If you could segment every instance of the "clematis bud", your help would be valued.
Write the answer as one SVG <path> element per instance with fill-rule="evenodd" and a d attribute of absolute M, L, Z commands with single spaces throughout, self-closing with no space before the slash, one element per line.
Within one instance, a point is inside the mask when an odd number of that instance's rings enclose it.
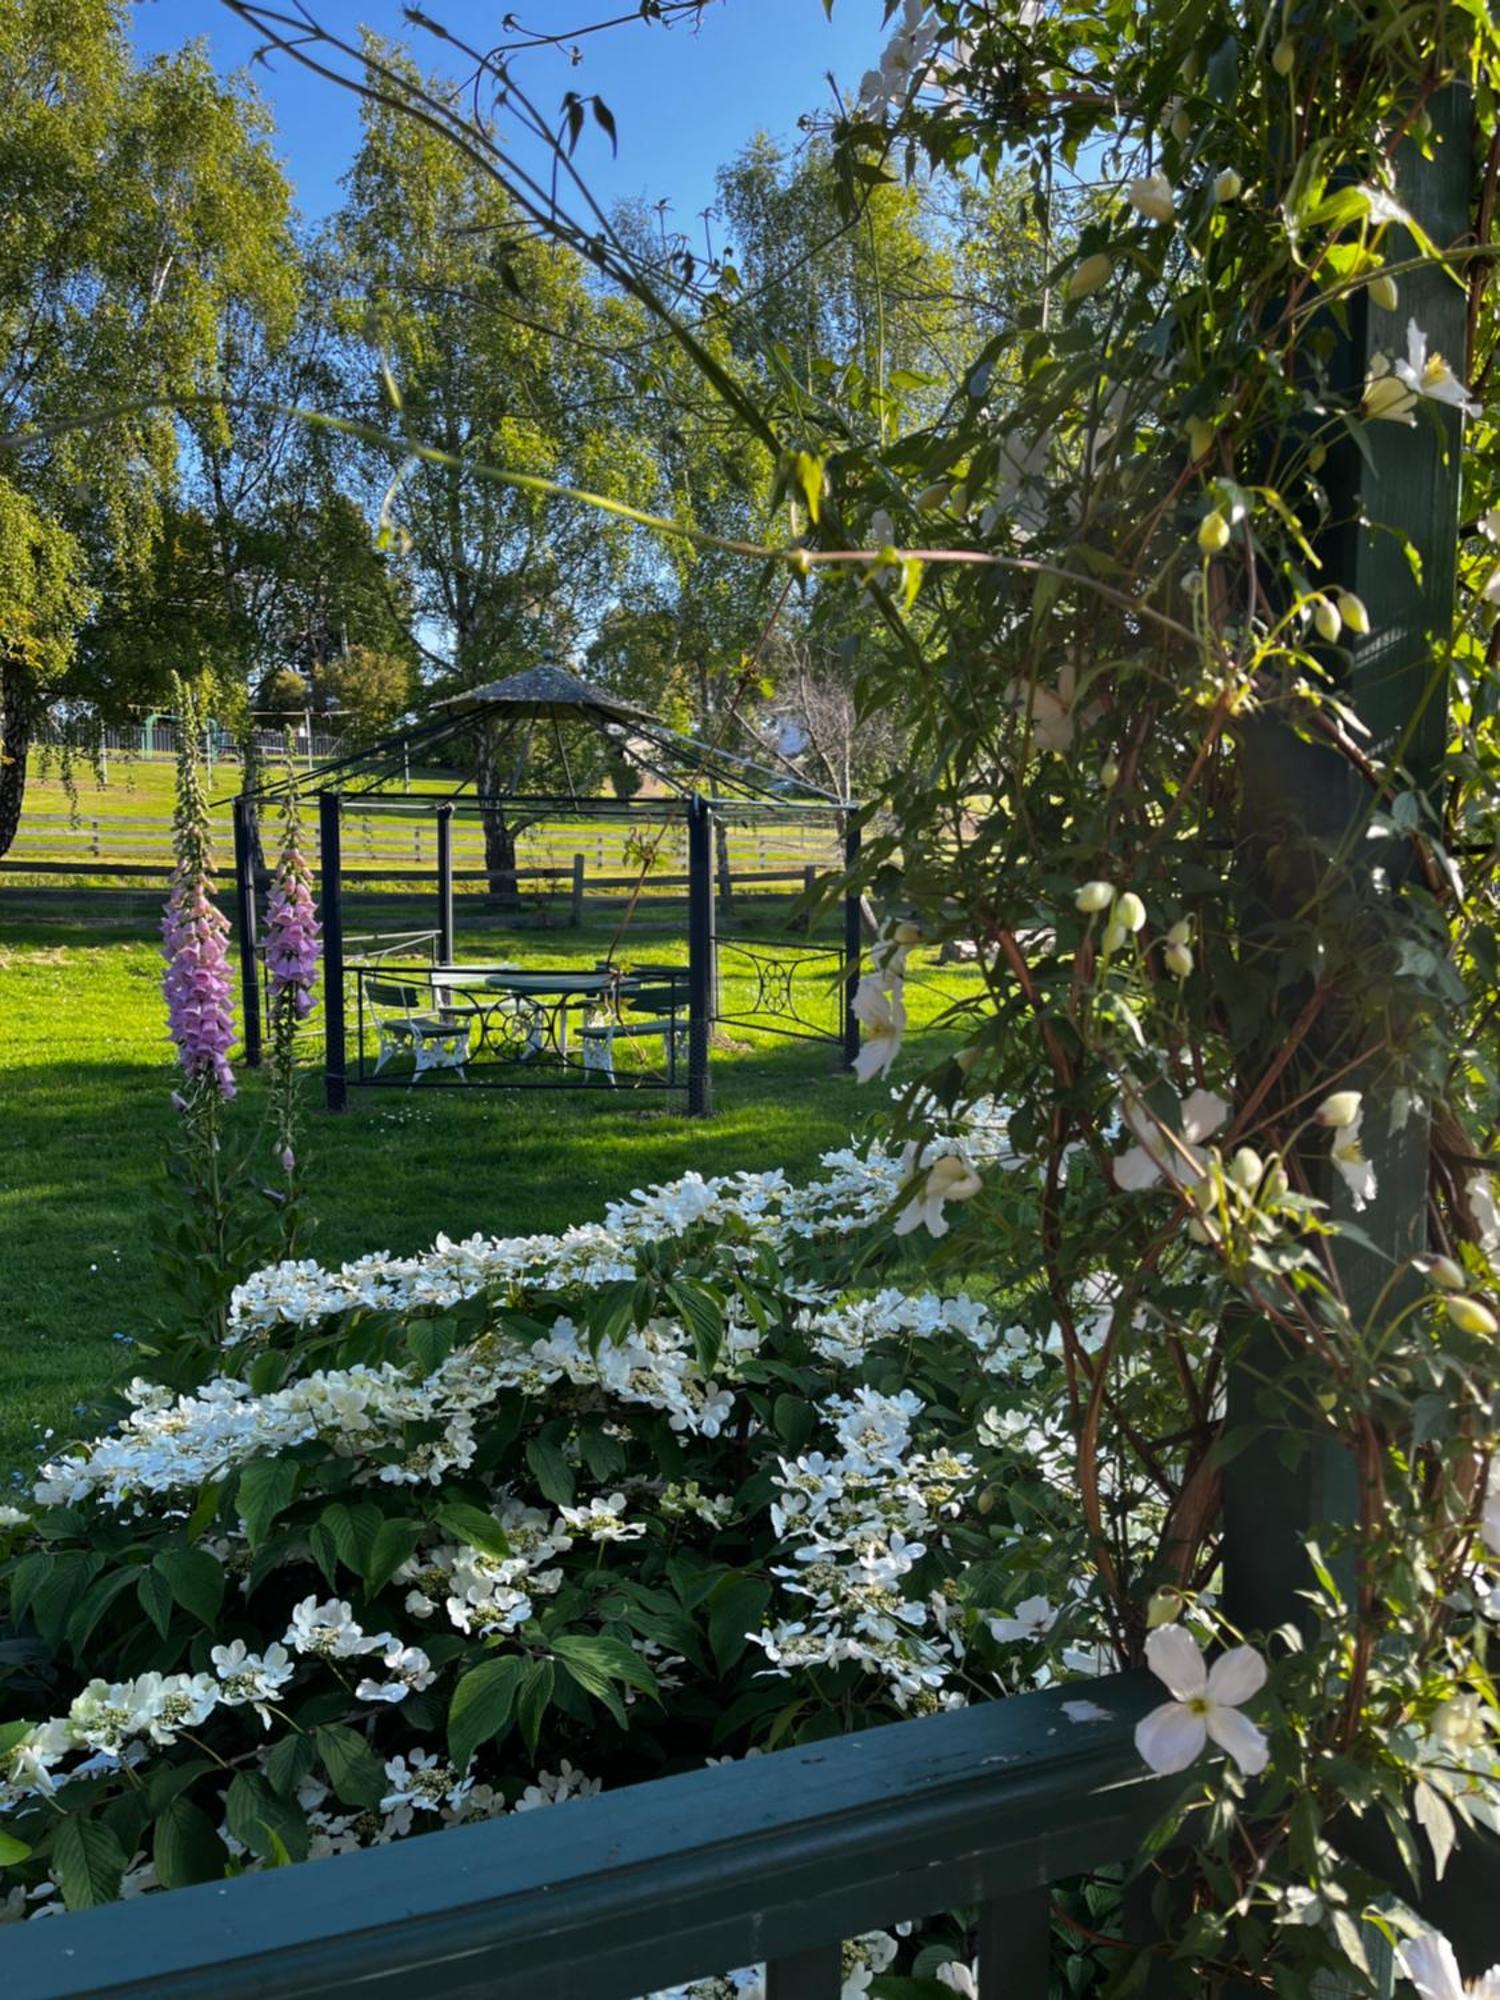
<path fill-rule="evenodd" d="M 1193 129 L 1192 120 L 1186 105 L 1179 99 L 1174 104 L 1169 123 L 1169 130 L 1172 137 L 1182 144 L 1186 144 L 1190 137 Z"/>
<path fill-rule="evenodd" d="M 1120 773 L 1120 767 L 1117 761 L 1112 757 L 1106 759 L 1100 768 L 1099 781 L 1102 787 L 1107 790 L 1112 790 L 1119 781 Z"/>
<path fill-rule="evenodd" d="M 1064 288 L 1066 299 L 1075 300 L 1087 296 L 1107 283 L 1113 272 L 1113 264 L 1108 254 L 1101 251 L 1085 257 L 1072 271 Z"/>
<path fill-rule="evenodd" d="M 1104 954 L 1108 956 L 1121 949 L 1126 942 L 1129 934 L 1117 918 L 1112 918 L 1104 929 L 1101 938 L 1101 948 Z"/>
<path fill-rule="evenodd" d="M 1427 1274 L 1438 1287 L 1450 1291 L 1459 1291 L 1465 1289 L 1466 1279 L 1463 1270 L 1454 1259 L 1446 1256 L 1439 1256 L 1432 1259 L 1427 1267 Z"/>
<path fill-rule="evenodd" d="M 1296 52 L 1295 45 L 1290 37 L 1283 36 L 1276 45 L 1272 53 L 1271 60 L 1272 66 L 1277 75 L 1284 77 L 1289 76 L 1295 66 Z"/>
<path fill-rule="evenodd" d="M 1408 422 L 1415 421 L 1409 416 L 1417 400 L 1415 393 L 1394 373 L 1373 374 L 1367 381 L 1362 398 L 1361 411 L 1366 420 Z"/>
<path fill-rule="evenodd" d="M 1127 891 L 1119 897 L 1116 909 L 1116 919 L 1128 932 L 1137 933 L 1144 927 L 1146 920 L 1146 909 L 1141 899 L 1135 892 Z"/>
<path fill-rule="evenodd" d="M 1339 611 L 1331 601 L 1320 596 L 1315 601 L 1313 609 L 1314 624 L 1320 637 L 1330 644 L 1338 640 L 1342 627 L 1342 619 Z"/>
<path fill-rule="evenodd" d="M 1460 1331 L 1475 1336 L 1491 1336 L 1500 1331 L 1500 1323 L 1490 1309 L 1479 1301 L 1461 1294 L 1451 1294 L 1444 1300 L 1450 1320 Z"/>
<path fill-rule="evenodd" d="M 1191 926 L 1188 920 L 1180 919 L 1169 928 L 1166 934 L 1167 942 L 1177 944 L 1186 944 L 1191 942 Z"/>
<path fill-rule="evenodd" d="M 1343 1129 L 1353 1125 L 1360 1119 L 1362 1108 L 1362 1093 L 1354 1090 L 1344 1090 L 1330 1094 L 1319 1107 L 1315 1115 L 1317 1123 L 1330 1129 Z"/>
<path fill-rule="evenodd" d="M 890 940 L 900 947 L 908 948 L 920 942 L 923 936 L 921 926 L 909 920 L 902 920 L 891 926 L 888 933 Z"/>
<path fill-rule="evenodd" d="M 1371 628 L 1367 610 L 1362 600 L 1351 592 L 1338 592 L 1335 600 L 1338 612 L 1345 627 L 1353 634 L 1360 637 L 1368 636 Z"/>
<path fill-rule="evenodd" d="M 1184 1608 L 1184 1599 L 1181 1592 L 1169 1586 L 1162 1586 L 1153 1592 L 1147 1607 L 1148 1631 L 1176 1622 Z"/>
<path fill-rule="evenodd" d="M 1130 180 L 1127 192 L 1129 203 L 1144 219 L 1161 222 L 1171 222 L 1175 211 L 1174 190 L 1166 175 L 1160 172 Z"/>
<path fill-rule="evenodd" d="M 915 504 L 919 510 L 926 512 L 940 511 L 949 499 L 951 489 L 947 482 L 939 481 L 923 490 L 917 497 Z"/>
<path fill-rule="evenodd" d="M 1215 427 L 1203 418 L 1194 417 L 1189 419 L 1185 427 L 1191 458 L 1195 462 L 1205 457 L 1212 448 L 1215 436 Z"/>
<path fill-rule="evenodd" d="M 1190 86 L 1196 81 L 1200 71 L 1200 59 L 1197 50 L 1190 50 L 1183 58 L 1179 66 L 1179 77 L 1184 84 Z"/>
<path fill-rule="evenodd" d="M 1370 281 L 1368 288 L 1369 296 L 1375 305 L 1388 312 L 1395 312 L 1399 305 L 1399 290 L 1394 280 L 1387 273 L 1382 273 Z"/>
<path fill-rule="evenodd" d="M 1229 1179 L 1246 1192 L 1251 1192 L 1260 1184 L 1264 1169 L 1264 1164 L 1260 1155 L 1251 1147 L 1245 1146 L 1237 1149 L 1227 1169 Z"/>
<path fill-rule="evenodd" d="M 1083 914 L 1095 914 L 1108 909 L 1115 899 L 1115 889 L 1109 883 L 1099 880 L 1093 880 L 1083 885 L 1075 896 L 1075 907 Z"/>
<path fill-rule="evenodd" d="M 1327 456 L 1326 449 L 1321 443 L 1315 442 L 1309 449 L 1307 462 L 1310 471 L 1316 473 L 1321 470 Z"/>
<path fill-rule="evenodd" d="M 1187 944 L 1179 942 L 1170 942 L 1164 947 L 1163 958 L 1167 969 L 1177 980 L 1184 980 L 1192 973 L 1194 965 L 1193 953 Z"/>
<path fill-rule="evenodd" d="M 1243 179 L 1234 168 L 1225 168 L 1213 181 L 1213 192 L 1216 202 L 1223 204 L 1231 203 L 1238 198 L 1243 189 Z"/>
<path fill-rule="evenodd" d="M 1231 532 L 1229 523 L 1219 509 L 1213 509 L 1200 520 L 1198 532 L 1198 546 L 1204 554 L 1212 556 L 1222 551 L 1230 541 Z"/>

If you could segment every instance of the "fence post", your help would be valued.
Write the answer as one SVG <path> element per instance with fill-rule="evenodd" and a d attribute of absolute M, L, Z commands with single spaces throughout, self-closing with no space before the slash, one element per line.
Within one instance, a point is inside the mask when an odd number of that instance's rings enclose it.
<path fill-rule="evenodd" d="M 584 919 L 586 855 L 582 852 L 578 852 L 573 855 L 570 926 L 574 928 L 581 927 Z"/>
<path fill-rule="evenodd" d="M 844 948 L 845 974 L 842 991 L 842 1033 L 844 1066 L 852 1070 L 859 1056 L 861 1031 L 853 1005 L 861 974 L 862 938 L 860 900 L 858 889 L 848 885 L 848 879 L 858 867 L 861 845 L 861 832 L 857 814 L 851 809 L 847 818 L 844 837 L 844 864 L 846 879 L 844 902 Z"/>
<path fill-rule="evenodd" d="M 91 820 L 92 834 L 91 851 L 94 858 L 99 859 L 102 854 L 100 820 L 96 817 Z"/>
<path fill-rule="evenodd" d="M 710 1060 L 714 997 L 714 901 L 712 816 L 705 799 L 695 794 L 689 801 L 688 818 L 689 890 L 689 1069 L 688 1108 L 691 1116 L 709 1116 L 712 1110 Z"/>
<path fill-rule="evenodd" d="M 454 961 L 453 862 L 452 851 L 453 808 L 450 803 L 437 808 L 436 819 L 439 948 L 442 964 L 451 965 Z"/>
<path fill-rule="evenodd" d="M 233 800 L 232 819 L 235 878 L 236 925 L 239 946 L 244 1062 L 250 1069 L 260 1066 L 262 1050 L 261 993 L 256 943 L 255 848 L 252 823 L 253 801 L 242 793 Z"/>
<path fill-rule="evenodd" d="M 347 1107 L 341 858 L 340 798 L 336 792 L 319 792 L 320 866 L 321 909 L 324 943 L 325 1104 L 328 1111 L 339 1112 Z"/>

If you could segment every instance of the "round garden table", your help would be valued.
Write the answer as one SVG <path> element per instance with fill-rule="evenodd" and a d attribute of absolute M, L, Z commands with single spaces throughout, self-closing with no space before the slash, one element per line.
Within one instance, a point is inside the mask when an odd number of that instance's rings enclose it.
<path fill-rule="evenodd" d="M 635 990 L 640 978 L 611 971 L 500 968 L 482 969 L 436 967 L 433 974 L 434 993 L 445 1012 L 471 1012 L 479 1021 L 480 1040 L 500 1059 L 528 1063 L 551 1049 L 564 1064 L 568 1061 L 569 1015 Z"/>

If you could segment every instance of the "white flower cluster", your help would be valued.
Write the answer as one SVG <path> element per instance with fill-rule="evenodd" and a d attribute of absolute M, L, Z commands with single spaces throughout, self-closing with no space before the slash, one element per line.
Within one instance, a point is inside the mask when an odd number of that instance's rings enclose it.
<path fill-rule="evenodd" d="M 812 1666 L 852 1660 L 883 1677 L 899 1705 L 932 1705 L 963 1648 L 921 1589 L 912 1590 L 908 1581 L 976 1475 L 968 1454 L 912 1451 L 912 1427 L 925 1406 L 909 1389 L 891 1397 L 863 1387 L 822 1404 L 843 1450 L 836 1458 L 817 1452 L 781 1462 L 771 1517 L 793 1560 L 773 1570 L 786 1594 L 798 1600 L 798 1614 L 750 1636 L 765 1651 L 771 1669 L 784 1675 Z"/>

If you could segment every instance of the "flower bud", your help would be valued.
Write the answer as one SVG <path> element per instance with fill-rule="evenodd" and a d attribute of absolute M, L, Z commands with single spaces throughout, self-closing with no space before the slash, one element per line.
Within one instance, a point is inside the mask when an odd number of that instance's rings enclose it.
<path fill-rule="evenodd" d="M 1107 790 L 1112 790 L 1119 781 L 1120 773 L 1120 766 L 1114 758 L 1110 757 L 1105 760 L 1100 769 L 1099 776 L 1099 781 L 1102 787 Z"/>
<path fill-rule="evenodd" d="M 1188 420 L 1185 430 L 1191 458 L 1195 463 L 1208 455 L 1214 443 L 1215 427 L 1204 418 L 1194 417 Z"/>
<path fill-rule="evenodd" d="M 1172 137 L 1180 143 L 1186 144 L 1193 131 L 1192 119 L 1185 104 L 1179 99 L 1174 105 L 1169 124 L 1169 130 Z"/>
<path fill-rule="evenodd" d="M 1112 274 L 1113 264 L 1108 254 L 1101 251 L 1087 256 L 1074 268 L 1064 287 L 1065 297 L 1074 300 L 1087 296 L 1107 283 Z"/>
<path fill-rule="evenodd" d="M 1318 472 L 1326 461 L 1326 449 L 1321 443 L 1315 442 L 1309 449 L 1307 462 L 1310 471 L 1314 473 Z"/>
<path fill-rule="evenodd" d="M 1212 182 L 1215 201 L 1223 205 L 1232 202 L 1238 198 L 1243 189 L 1243 179 L 1234 168 L 1225 168 Z"/>
<path fill-rule="evenodd" d="M 1179 77 L 1184 84 L 1189 86 L 1196 81 L 1200 72 L 1200 59 L 1197 50 L 1189 50 L 1179 65 Z"/>
<path fill-rule="evenodd" d="M 1112 918 L 1104 929 L 1101 938 L 1101 950 L 1107 957 L 1122 948 L 1126 942 L 1129 934 L 1118 919 Z"/>
<path fill-rule="evenodd" d="M 1127 195 L 1131 205 L 1144 219 L 1161 222 L 1171 222 L 1175 211 L 1174 190 L 1166 175 L 1158 171 L 1148 176 L 1132 179 L 1128 184 Z"/>
<path fill-rule="evenodd" d="M 1362 1093 L 1354 1090 L 1342 1090 L 1329 1095 L 1319 1107 L 1315 1115 L 1317 1123 L 1327 1128 L 1343 1129 L 1355 1124 L 1361 1115 L 1362 1103 Z"/>
<path fill-rule="evenodd" d="M 1326 598 L 1320 596 L 1314 601 L 1313 614 L 1315 627 L 1320 637 L 1326 642 L 1332 644 L 1339 638 L 1342 628 L 1342 618 L 1336 606 Z"/>
<path fill-rule="evenodd" d="M 1338 612 L 1345 627 L 1353 634 L 1360 637 L 1368 636 L 1371 628 L 1367 610 L 1362 600 L 1351 592 L 1338 592 L 1335 599 Z"/>
<path fill-rule="evenodd" d="M 1108 909 L 1115 899 L 1115 889 L 1108 883 L 1098 879 L 1085 883 L 1075 896 L 1075 906 L 1082 914 L 1094 914 Z"/>
<path fill-rule="evenodd" d="M 279 1161 L 284 1171 L 289 1174 L 293 1172 L 295 1165 L 295 1156 L 290 1146 L 285 1146 L 279 1154 Z"/>
<path fill-rule="evenodd" d="M 1399 305 L 1399 291 L 1395 282 L 1387 273 L 1382 273 L 1370 281 L 1368 288 L 1370 298 L 1375 305 L 1388 312 L 1395 312 Z"/>
<path fill-rule="evenodd" d="M 1462 1294 L 1450 1294 L 1444 1302 L 1450 1319 L 1460 1331 L 1475 1336 L 1491 1336 L 1500 1331 L 1500 1323 L 1490 1309 L 1479 1301 Z"/>
<path fill-rule="evenodd" d="M 1452 1258 L 1438 1255 L 1427 1264 L 1427 1274 L 1437 1286 L 1444 1290 L 1459 1291 L 1464 1289 L 1467 1281 L 1461 1266 Z"/>
<path fill-rule="evenodd" d="M 1272 67 L 1276 74 L 1285 78 L 1290 75 L 1295 65 L 1296 53 L 1295 45 L 1290 37 L 1283 36 L 1276 45 L 1271 56 Z"/>
<path fill-rule="evenodd" d="M 1146 920 L 1146 909 L 1141 899 L 1135 892 L 1127 891 L 1119 897 L 1116 909 L 1116 919 L 1128 932 L 1137 933 L 1144 927 Z"/>
<path fill-rule="evenodd" d="M 1194 965 L 1193 953 L 1187 944 L 1176 942 L 1169 942 L 1164 948 L 1163 957 L 1166 968 L 1172 976 L 1179 980 L 1184 980 L 1192 973 Z"/>
<path fill-rule="evenodd" d="M 917 497 L 915 504 L 918 509 L 925 512 L 940 511 L 948 501 L 951 489 L 946 481 L 939 481 L 923 490 Z"/>
<path fill-rule="evenodd" d="M 1181 1615 L 1184 1608 L 1184 1599 L 1181 1592 L 1169 1586 L 1162 1586 L 1153 1592 L 1147 1607 L 1148 1630 L 1153 1630 L 1176 1621 Z"/>
<path fill-rule="evenodd" d="M 1190 943 L 1192 934 L 1190 922 L 1186 919 L 1180 919 L 1171 926 L 1166 933 L 1167 941 L 1171 943 L 1184 944 Z"/>
<path fill-rule="evenodd" d="M 921 927 L 910 920 L 902 920 L 890 926 L 887 934 L 890 941 L 903 948 L 908 948 L 920 942 L 923 935 Z"/>
<path fill-rule="evenodd" d="M 1229 543 L 1231 532 L 1229 523 L 1218 509 L 1213 509 L 1200 520 L 1197 537 L 1200 550 L 1206 555 L 1212 556 L 1222 551 Z"/>
<path fill-rule="evenodd" d="M 1245 1192 L 1251 1192 L 1260 1184 L 1264 1170 L 1264 1164 L 1260 1155 L 1251 1147 L 1245 1146 L 1238 1148 L 1227 1168 L 1229 1179 Z"/>

